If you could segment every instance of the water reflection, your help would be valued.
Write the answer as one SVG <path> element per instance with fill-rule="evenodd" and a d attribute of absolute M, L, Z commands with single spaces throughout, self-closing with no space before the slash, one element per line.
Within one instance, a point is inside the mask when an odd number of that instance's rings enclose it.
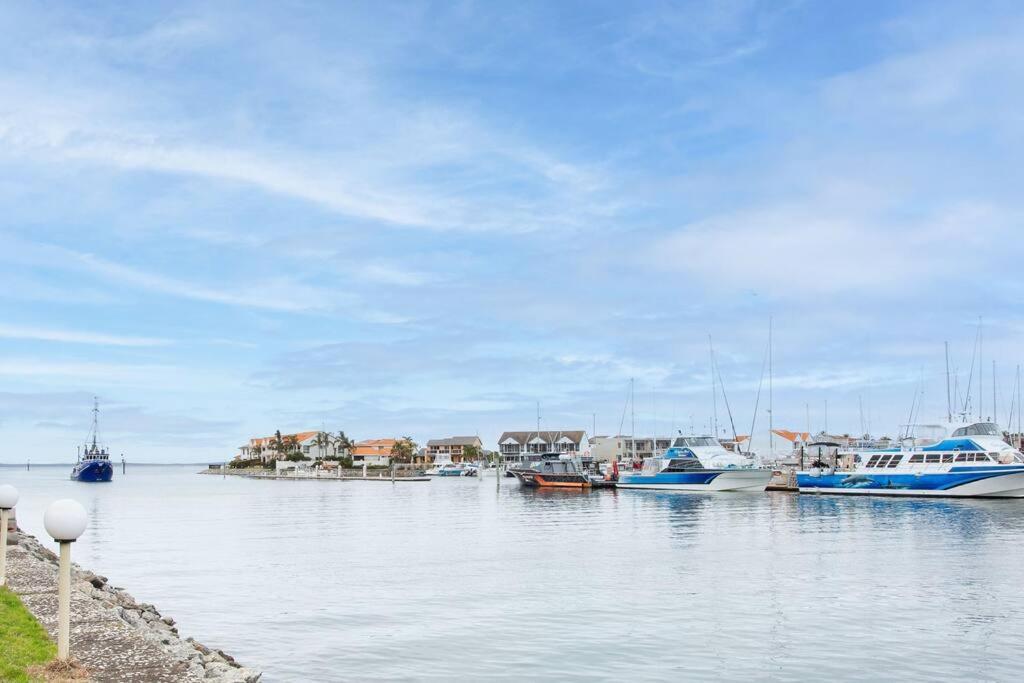
<path fill-rule="evenodd" d="M 524 489 L 509 481 L 440 480 L 421 484 L 353 482 L 271 482 L 196 475 L 190 468 L 135 468 L 105 487 L 73 486 L 63 470 L 27 473 L 0 469 L 0 477 L 23 490 L 19 518 L 38 536 L 46 503 L 69 494 L 87 505 L 91 529 L 75 547 L 75 559 L 176 618 L 182 630 L 266 671 L 265 680 L 522 679 L 536 680 L 793 679 L 878 679 L 880 668 L 863 664 L 866 652 L 889 676 L 922 679 L 1010 679 L 1024 663 L 1015 639 L 1024 609 L 1019 541 L 1024 524 L 1024 505 L 1011 501 L 893 499 L 781 494 L 688 494 L 648 491 L 565 491 Z"/>

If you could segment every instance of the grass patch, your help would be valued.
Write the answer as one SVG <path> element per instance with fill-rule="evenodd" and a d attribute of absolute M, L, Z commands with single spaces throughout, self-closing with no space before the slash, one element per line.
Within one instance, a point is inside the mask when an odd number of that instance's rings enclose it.
<path fill-rule="evenodd" d="M 0 681 L 14 683 L 28 683 L 39 678 L 31 677 L 26 671 L 28 667 L 47 663 L 56 656 L 56 647 L 41 624 L 31 615 L 14 593 L 5 588 L 0 588 L 0 668 Z"/>

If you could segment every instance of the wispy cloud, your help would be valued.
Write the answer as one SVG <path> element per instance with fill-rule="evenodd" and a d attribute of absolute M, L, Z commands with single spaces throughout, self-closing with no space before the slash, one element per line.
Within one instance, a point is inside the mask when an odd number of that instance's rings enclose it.
<path fill-rule="evenodd" d="M 147 337 L 122 336 L 71 330 L 47 329 L 28 326 L 23 326 L 0 324 L 0 338 L 47 341 L 77 344 L 112 346 L 137 347 L 164 346 L 172 343 L 170 339 Z"/>

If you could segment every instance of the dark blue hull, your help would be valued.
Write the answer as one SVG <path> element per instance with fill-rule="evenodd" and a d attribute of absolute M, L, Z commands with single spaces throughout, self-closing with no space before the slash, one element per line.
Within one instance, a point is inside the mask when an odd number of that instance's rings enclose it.
<path fill-rule="evenodd" d="M 112 466 L 109 461 L 84 461 L 75 466 L 71 475 L 72 480 L 83 482 L 108 482 L 112 480 L 113 470 Z"/>

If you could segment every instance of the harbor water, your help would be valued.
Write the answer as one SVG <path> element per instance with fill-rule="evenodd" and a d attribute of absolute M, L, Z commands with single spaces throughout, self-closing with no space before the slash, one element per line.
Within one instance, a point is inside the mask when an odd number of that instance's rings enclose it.
<path fill-rule="evenodd" d="M 271 681 L 410 680 L 846 680 L 913 679 L 1012 680 L 1024 667 L 1019 635 L 1024 629 L 1024 566 L 1020 552 L 1024 528 L 1024 500 L 893 499 L 786 494 L 689 494 L 636 491 L 571 492 L 522 489 L 512 480 L 449 478 L 420 483 L 255 480 L 196 475 L 197 466 L 131 466 L 107 485 L 70 482 L 70 466 L 0 469 L 0 483 L 13 483 L 20 491 L 19 524 L 43 540 L 42 512 L 55 498 L 74 497 L 88 509 L 91 525 L 73 548 L 73 559 L 176 619 L 181 632 L 233 655 Z"/>

